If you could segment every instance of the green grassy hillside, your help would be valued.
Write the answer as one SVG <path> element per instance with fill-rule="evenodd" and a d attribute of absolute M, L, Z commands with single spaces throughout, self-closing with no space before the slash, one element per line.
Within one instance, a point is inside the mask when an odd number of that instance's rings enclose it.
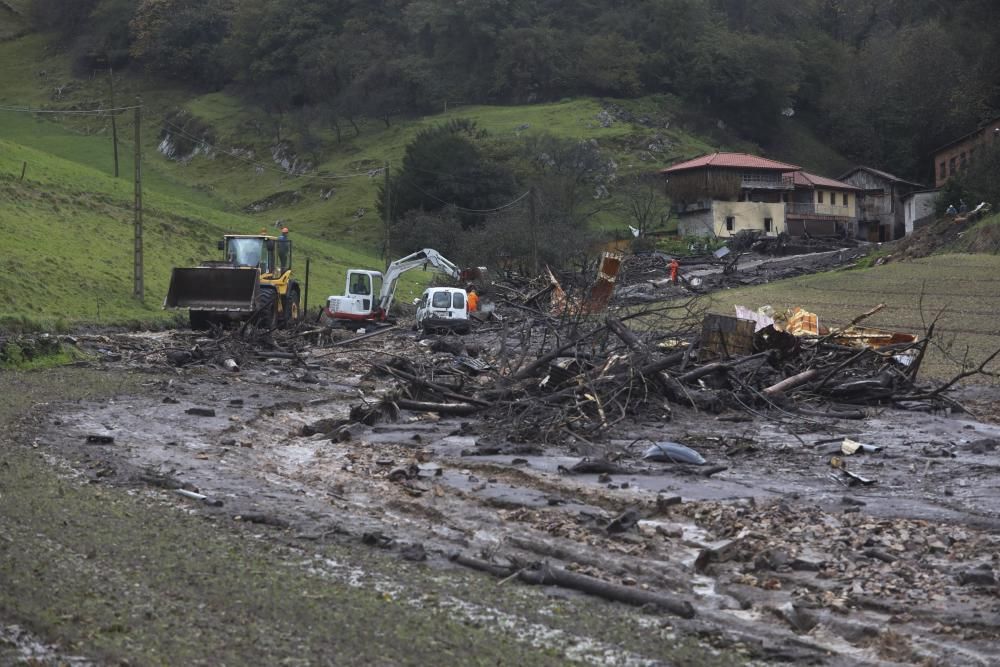
<path fill-rule="evenodd" d="M 27 13 L 30 0 L 0 0 L 0 40 L 10 39 L 26 33 L 28 29 L 28 24 Z"/>
<path fill-rule="evenodd" d="M 224 91 L 198 94 L 132 72 L 115 74 L 115 106 L 131 105 L 142 96 L 141 134 L 145 214 L 145 303 L 132 299 L 132 191 L 135 124 L 132 110 L 117 116 L 120 177 L 115 179 L 110 115 L 29 113 L 15 108 L 78 111 L 112 107 L 108 72 L 75 77 L 65 56 L 38 34 L 0 38 L 0 226 L 8 236 L 7 259 L 23 278 L 0 285 L 1 316 L 43 322 L 62 320 L 68 323 L 170 320 L 177 315 L 160 311 L 171 268 L 215 257 L 215 241 L 222 233 L 291 227 L 300 272 L 307 256 L 311 259 L 310 306 L 318 305 L 326 295 L 340 292 L 346 267 L 379 267 L 384 228 L 375 204 L 384 164 L 399 165 L 406 146 L 421 129 L 455 118 L 470 118 L 496 138 L 544 132 L 563 137 L 595 141 L 615 164 L 619 184 L 632 175 L 652 173 L 669 162 L 719 148 L 681 129 L 672 119 L 678 102 L 665 97 L 612 102 L 589 99 L 516 107 L 463 106 L 422 118 L 359 122 L 357 135 L 348 124 L 339 143 L 333 130 L 267 114 Z M 593 226 L 623 234 L 626 229 L 625 197 L 612 185 L 610 198 L 601 201 Z M 187 143 L 185 159 L 169 159 L 158 150 L 166 132 Z M 401 283 L 399 298 L 408 299 L 426 283 L 430 275 L 411 271 Z M 289 174 L 278 162 L 283 156 L 309 165 L 304 173 Z M 282 137 L 284 154 L 275 156 L 276 136 Z"/>

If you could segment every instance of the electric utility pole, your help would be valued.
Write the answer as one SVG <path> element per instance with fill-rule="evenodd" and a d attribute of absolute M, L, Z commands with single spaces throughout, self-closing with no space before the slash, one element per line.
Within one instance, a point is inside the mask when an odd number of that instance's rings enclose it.
<path fill-rule="evenodd" d="M 134 113 L 134 203 L 134 283 L 133 296 L 141 302 L 144 298 L 143 259 L 142 201 L 141 138 L 141 98 L 137 97 Z"/>

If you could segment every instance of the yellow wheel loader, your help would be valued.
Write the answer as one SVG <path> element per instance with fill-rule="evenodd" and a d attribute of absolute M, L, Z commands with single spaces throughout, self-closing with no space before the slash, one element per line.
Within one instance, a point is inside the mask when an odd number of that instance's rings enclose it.
<path fill-rule="evenodd" d="M 298 281 L 292 278 L 292 249 L 290 239 L 265 235 L 226 235 L 218 244 L 224 259 L 217 261 L 207 261 L 196 267 L 173 269 L 167 295 L 164 302 L 164 309 L 189 309 L 191 329 L 203 330 L 215 325 L 251 320 L 259 326 L 271 329 L 288 326 L 296 322 L 300 315 L 300 289 Z"/>

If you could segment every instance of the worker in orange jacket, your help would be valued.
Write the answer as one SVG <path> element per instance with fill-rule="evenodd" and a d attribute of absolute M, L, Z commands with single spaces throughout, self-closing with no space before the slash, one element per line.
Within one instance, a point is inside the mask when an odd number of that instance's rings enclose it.
<path fill-rule="evenodd" d="M 478 310 L 478 305 L 479 299 L 477 294 L 473 285 L 469 284 L 466 289 L 467 293 L 467 306 L 469 312 L 474 312 Z"/>
<path fill-rule="evenodd" d="M 679 262 L 674 257 L 669 264 L 670 275 L 670 279 L 672 283 L 676 284 L 678 279 Z"/>

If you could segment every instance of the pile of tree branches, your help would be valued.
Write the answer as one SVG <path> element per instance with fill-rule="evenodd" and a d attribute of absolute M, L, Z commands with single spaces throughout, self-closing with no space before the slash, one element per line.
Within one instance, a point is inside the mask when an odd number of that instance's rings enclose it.
<path fill-rule="evenodd" d="M 515 290 L 507 289 L 503 321 L 482 327 L 473 346 L 454 336 L 434 343 L 441 352 L 419 360 L 403 356 L 373 359 L 373 372 L 395 380 L 395 388 L 382 398 L 380 405 L 357 406 L 356 418 L 371 421 L 404 410 L 477 417 L 483 429 L 496 433 L 499 441 L 537 446 L 544 443 L 597 442 L 608 439 L 618 428 L 640 421 L 668 421 L 676 406 L 711 414 L 735 411 L 757 416 L 864 419 L 866 406 L 894 406 L 914 410 L 932 410 L 953 404 L 945 393 L 954 381 L 935 388 L 918 383 L 918 372 L 933 335 L 933 324 L 916 340 L 878 347 L 846 341 L 839 330 L 822 335 L 796 335 L 770 327 L 757 331 L 739 351 L 722 349 L 703 333 L 704 308 L 698 300 L 598 315 L 553 317 L 537 301 L 537 293 L 524 295 L 520 303 L 511 298 Z M 856 317 L 853 326 L 873 312 Z"/>

